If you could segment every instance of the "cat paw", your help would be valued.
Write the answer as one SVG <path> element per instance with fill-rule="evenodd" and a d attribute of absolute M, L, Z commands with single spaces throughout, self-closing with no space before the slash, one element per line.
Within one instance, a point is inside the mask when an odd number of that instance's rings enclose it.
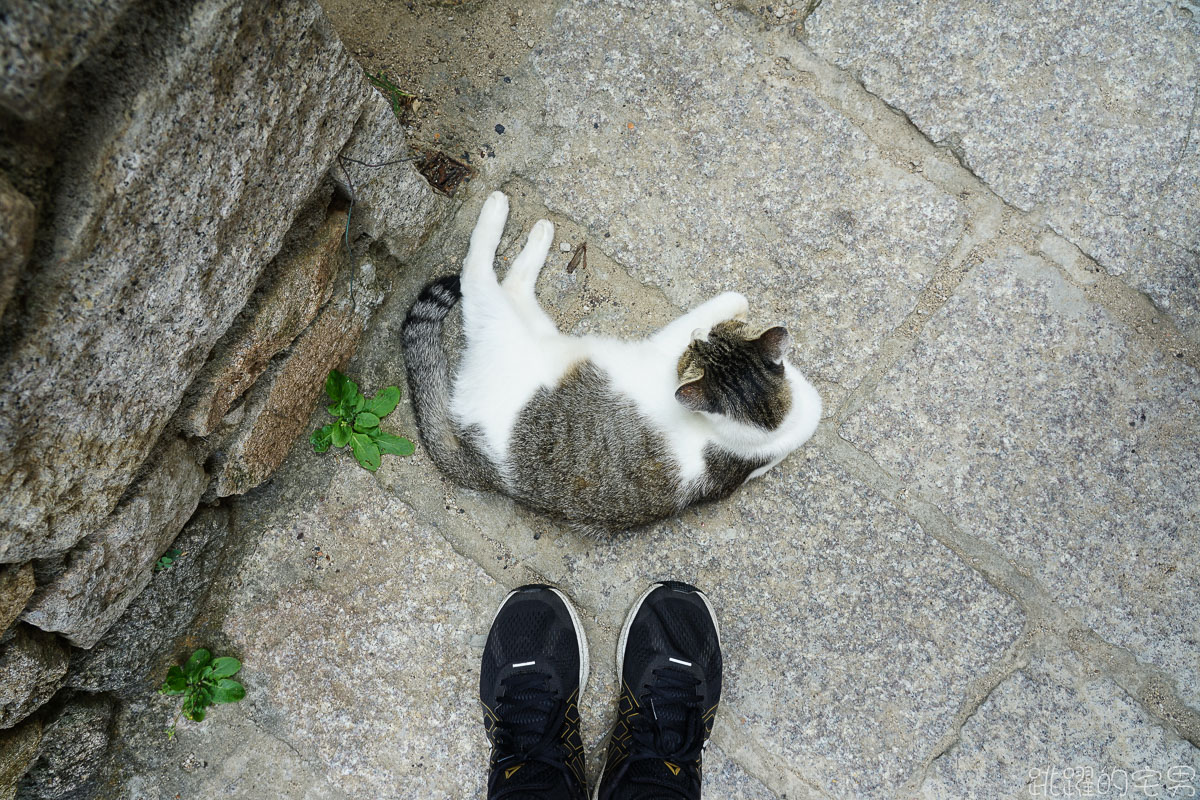
<path fill-rule="evenodd" d="M 748 313 L 748 300 L 743 294 L 736 292 L 724 292 L 715 299 L 718 306 L 722 313 L 722 319 L 731 319 L 735 318 L 744 319 Z"/>
<path fill-rule="evenodd" d="M 553 241 L 554 235 L 554 225 L 548 220 L 543 219 L 536 222 L 532 228 L 529 235 L 529 243 L 533 244 L 549 246 Z"/>
<path fill-rule="evenodd" d="M 484 203 L 475 229 L 476 233 L 485 233 L 495 236 L 498 241 L 500 235 L 503 231 L 509 211 L 509 202 L 507 196 L 498 190 L 488 196 Z"/>

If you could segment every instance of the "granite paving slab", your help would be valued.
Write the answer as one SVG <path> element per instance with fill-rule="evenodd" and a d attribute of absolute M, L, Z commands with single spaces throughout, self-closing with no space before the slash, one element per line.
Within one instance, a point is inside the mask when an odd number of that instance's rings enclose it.
<path fill-rule="evenodd" d="M 785 59 L 731 20 L 703 4 L 665 0 L 613 3 L 579 0 L 564 4 L 522 73 L 492 113 L 506 130 L 495 142 L 497 164 L 483 169 L 513 168 L 535 185 L 549 208 L 586 226 L 591 251 L 601 249 L 625 266 L 635 279 L 658 288 L 678 307 L 690 307 L 724 290 L 741 290 L 750 297 L 752 317 L 788 324 L 804 349 L 800 365 L 831 398 L 860 380 L 887 334 L 914 308 L 917 295 L 963 233 L 966 211 L 962 203 L 883 154 L 860 129 L 817 97 Z"/>
<path fill-rule="evenodd" d="M 933 762 L 920 796 L 940 800 L 985 796 L 997 800 L 1037 797 L 1142 797 L 1179 798 L 1194 797 L 1200 788 L 1200 751 L 1161 727 L 1111 679 L 1094 674 L 1068 652 L 1037 653 L 1028 665 L 1002 682 L 964 725 L 956 745 Z"/>
<path fill-rule="evenodd" d="M 952 146 L 966 165 L 1006 200 L 1023 209 L 1036 209 L 1052 227 L 1104 266 L 1151 296 L 1193 340 L 1200 341 L 1200 138 L 1197 126 L 1200 88 L 1200 7 L 1186 2 L 1081 3 L 1076 0 L 1039 1 L 918 0 L 881 4 L 826 0 L 805 23 L 805 38 L 818 54 L 851 71 L 867 89 L 903 111 L 932 140 Z"/>
<path fill-rule="evenodd" d="M 893 475 L 940 506 L 966 532 L 993 544 L 1099 635 L 1174 675 L 1183 700 L 1200 707 L 1200 481 L 1200 376 L 1182 362 L 1150 348 L 1041 259 L 1014 248 L 976 268 L 929 323 L 913 351 L 881 379 L 874 398 L 846 421 L 840 432 Z"/>
<path fill-rule="evenodd" d="M 455 553 L 439 536 L 416 523 L 411 508 L 379 491 L 373 477 L 342 452 L 323 459 L 302 441 L 273 483 L 241 506 L 234 525 L 256 544 L 230 580 L 229 598 L 218 639 L 245 664 L 239 678 L 247 687 L 247 698 L 236 708 L 266 734 L 284 741 L 342 792 L 351 797 L 455 799 L 482 794 L 486 770 L 477 699 L 478 656 L 469 645 L 475 620 L 492 611 L 504 592 L 474 562 Z M 227 708 L 217 708 L 203 725 L 231 725 Z M 190 739 L 190 722 L 179 724 L 180 742 Z"/>

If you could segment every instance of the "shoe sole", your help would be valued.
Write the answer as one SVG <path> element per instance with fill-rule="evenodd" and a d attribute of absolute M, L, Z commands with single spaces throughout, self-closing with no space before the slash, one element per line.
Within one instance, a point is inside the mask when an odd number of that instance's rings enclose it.
<path fill-rule="evenodd" d="M 617 676 L 619 684 L 623 679 L 623 666 L 629 633 L 638 612 L 650 594 L 666 584 L 659 582 L 652 585 L 638 597 L 627 616 L 619 637 L 617 647 Z M 695 593 L 699 595 L 709 612 L 717 635 L 718 645 L 720 645 L 720 633 L 719 624 L 715 610 L 704 592 L 697 588 Z M 603 776 L 607 764 L 608 752 L 608 740 L 612 734 L 612 730 L 606 739 L 604 746 L 604 760 L 601 765 L 599 776 Z M 598 782 L 592 796 L 592 800 L 599 800 L 601 786 Z"/>
<path fill-rule="evenodd" d="M 549 590 L 559 597 L 568 611 L 574 629 L 576 634 L 579 651 L 580 671 L 579 676 L 579 687 L 576 704 L 580 706 L 590 672 L 589 650 L 585 631 L 576 610 L 571 602 L 564 593 L 553 587 L 547 586 Z M 500 612 L 511 598 L 522 590 L 518 589 L 510 592 L 498 606 L 491 623 L 493 625 Z"/>

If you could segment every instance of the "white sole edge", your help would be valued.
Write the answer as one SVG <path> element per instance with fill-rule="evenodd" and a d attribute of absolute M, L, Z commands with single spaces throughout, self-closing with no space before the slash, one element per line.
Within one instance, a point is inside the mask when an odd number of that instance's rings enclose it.
<path fill-rule="evenodd" d="M 662 581 L 653 584 L 638 597 L 627 616 L 621 631 L 617 645 L 617 678 L 619 686 L 623 681 L 623 666 L 628 637 L 632 624 L 638 612 L 650 594 L 658 588 L 664 585 Z M 696 592 L 704 602 L 709 611 L 718 639 L 718 645 L 720 645 L 720 633 L 719 622 L 714 608 L 704 592 L 697 588 Z M 604 741 L 604 757 L 598 775 L 602 778 L 607 763 L 608 751 L 608 741 L 612 734 L 611 729 Z M 598 782 L 592 795 L 592 800 L 599 800 L 600 785 Z"/>
<path fill-rule="evenodd" d="M 576 703 L 577 707 L 581 702 L 590 672 L 589 648 L 584 628 L 576 610 L 571 602 L 564 593 L 553 587 L 546 587 L 561 599 L 568 612 L 577 637 L 580 663 L 579 682 L 579 688 Z M 493 626 L 500 612 L 511 598 L 522 590 L 517 589 L 510 592 L 496 609 L 489 630 Z"/>

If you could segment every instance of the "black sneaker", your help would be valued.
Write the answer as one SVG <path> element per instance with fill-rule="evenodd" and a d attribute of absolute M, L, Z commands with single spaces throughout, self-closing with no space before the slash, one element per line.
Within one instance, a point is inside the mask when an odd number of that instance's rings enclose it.
<path fill-rule="evenodd" d="M 710 735 L 720 697 L 722 661 L 716 616 L 706 596 L 695 587 L 678 581 L 655 584 L 637 600 L 627 619 L 618 644 L 618 667 L 623 681 L 617 722 L 608 740 L 606 759 L 593 800 L 698 800 L 701 796 L 701 755 Z"/>
<path fill-rule="evenodd" d="M 586 638 L 577 614 L 563 594 L 549 586 L 529 585 L 516 589 L 505 598 L 494 618 L 481 661 L 480 693 L 486 732 L 492 745 L 487 797 L 491 800 L 586 800 L 584 761 L 578 703 L 589 673 Z"/>

